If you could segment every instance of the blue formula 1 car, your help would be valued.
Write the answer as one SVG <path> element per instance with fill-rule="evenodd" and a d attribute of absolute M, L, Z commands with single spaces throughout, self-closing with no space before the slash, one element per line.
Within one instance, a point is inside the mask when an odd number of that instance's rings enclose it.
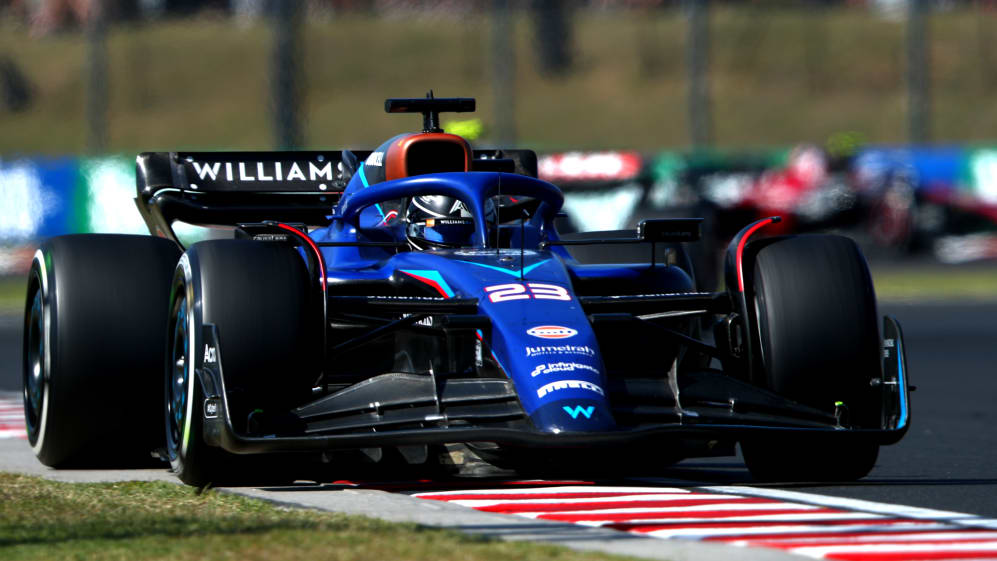
<path fill-rule="evenodd" d="M 897 322 L 887 316 L 880 331 L 869 268 L 853 241 L 830 235 L 761 237 L 776 216 L 753 223 L 735 236 L 727 251 L 724 292 L 700 292 L 684 248 L 699 238 L 699 218 L 644 220 L 635 231 L 557 234 L 562 192 L 536 177 L 536 156 L 527 150 L 472 150 L 466 140 L 438 128 L 439 112 L 474 110 L 474 99 L 388 99 L 386 111 L 423 113 L 424 131 L 394 137 L 373 151 L 230 153 L 144 153 L 137 158 L 137 205 L 154 236 L 82 235 L 50 239 L 38 250 L 31 269 L 25 318 L 24 401 L 30 442 L 40 460 L 49 466 L 123 465 L 158 449 L 182 481 L 194 485 L 262 481 L 273 465 L 290 474 L 305 457 L 323 456 L 333 476 L 343 453 L 373 461 L 424 464 L 455 447 L 495 465 L 526 471 L 545 465 L 580 470 L 599 465 L 642 474 L 687 457 L 730 455 L 740 443 L 748 469 L 759 480 L 842 480 L 862 478 L 873 468 L 880 445 L 898 442 L 910 424 L 903 341 Z M 230 236 L 183 246 L 173 229 L 176 222 L 225 226 Z"/>

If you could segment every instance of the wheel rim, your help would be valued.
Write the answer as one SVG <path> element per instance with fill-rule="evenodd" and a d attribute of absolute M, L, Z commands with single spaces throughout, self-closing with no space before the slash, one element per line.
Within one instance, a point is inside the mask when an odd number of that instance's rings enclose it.
<path fill-rule="evenodd" d="M 28 316 L 26 329 L 25 358 L 23 377 L 24 407 L 26 429 L 31 443 L 36 442 L 42 419 L 43 406 L 46 388 L 45 379 L 44 316 L 42 291 L 40 286 L 36 286 Z"/>
<path fill-rule="evenodd" d="M 189 345 L 188 322 L 186 298 L 182 293 L 175 301 L 171 335 L 170 358 L 167 368 L 166 394 L 167 398 L 167 438 L 171 460 L 176 458 L 183 449 L 183 443 L 186 436 L 188 387 L 191 382 L 190 367 L 186 351 Z"/>

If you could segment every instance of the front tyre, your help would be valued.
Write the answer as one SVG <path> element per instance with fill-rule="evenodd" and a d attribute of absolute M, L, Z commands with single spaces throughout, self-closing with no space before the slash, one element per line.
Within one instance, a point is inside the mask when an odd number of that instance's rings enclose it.
<path fill-rule="evenodd" d="M 837 412 L 842 426 L 854 428 L 878 428 L 880 424 L 880 398 L 870 381 L 880 376 L 880 351 L 875 295 L 867 264 L 856 244 L 848 238 L 830 235 L 808 235 L 764 240 L 754 259 L 753 290 L 761 373 L 757 383 L 788 398 L 831 414 Z M 747 466 L 755 478 L 761 480 L 853 480 L 865 476 L 874 466 L 878 451 L 878 444 L 843 434 L 831 438 L 775 436 L 742 442 L 742 449 Z"/>
<path fill-rule="evenodd" d="M 195 243 L 181 258 L 171 285 L 165 384 L 165 421 L 168 459 L 175 474 L 187 485 L 243 485 L 272 480 L 275 474 L 269 458 L 244 458 L 205 443 L 203 432 L 204 388 L 198 366 L 198 352 L 204 349 L 203 335 L 205 325 L 215 325 L 228 406 L 227 412 L 237 432 L 248 432 L 250 412 L 280 413 L 308 398 L 321 367 L 322 322 L 320 294 L 316 294 L 303 258 L 296 250 L 280 244 L 241 240 L 220 240 Z"/>

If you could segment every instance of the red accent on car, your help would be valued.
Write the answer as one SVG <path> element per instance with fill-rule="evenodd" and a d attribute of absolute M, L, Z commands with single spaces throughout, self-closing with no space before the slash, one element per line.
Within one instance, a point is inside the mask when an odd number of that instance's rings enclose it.
<path fill-rule="evenodd" d="M 398 216 L 398 212 L 396 210 L 392 210 L 385 214 L 381 221 L 377 226 L 381 226 L 385 225 Z"/>
<path fill-rule="evenodd" d="M 738 288 L 739 292 L 744 292 L 744 286 L 742 261 L 743 251 L 747 241 L 755 232 L 763 227 L 779 221 L 781 217 L 772 217 L 759 222 L 746 231 L 745 235 L 739 241 L 736 253 L 736 265 L 738 277 Z"/>
<path fill-rule="evenodd" d="M 468 142 L 460 136 L 444 133 L 414 133 L 398 137 L 386 150 L 383 163 L 386 180 L 390 180 L 430 173 L 462 171 L 470 171 L 473 154 Z"/>
<path fill-rule="evenodd" d="M 431 286 L 440 293 L 439 294 L 445 298 L 449 298 L 445 290 L 435 280 L 417 275 L 411 273 L 406 271 L 401 271 L 405 274 L 422 282 Z"/>
<path fill-rule="evenodd" d="M 291 232 L 305 241 L 315 254 L 317 258 L 320 271 L 321 282 L 320 283 L 323 294 L 327 292 L 327 283 L 324 259 L 318 247 L 308 235 L 301 231 L 291 226 L 281 223 L 276 224 L 280 228 Z"/>

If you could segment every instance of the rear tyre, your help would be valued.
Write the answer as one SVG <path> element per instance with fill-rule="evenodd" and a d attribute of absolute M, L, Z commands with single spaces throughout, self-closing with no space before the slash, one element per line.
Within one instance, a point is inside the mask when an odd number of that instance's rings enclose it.
<path fill-rule="evenodd" d="M 275 471 L 269 457 L 242 458 L 206 443 L 203 436 L 203 408 L 205 396 L 197 365 L 197 351 L 203 348 L 202 334 L 205 323 L 217 327 L 219 351 L 229 407 L 228 413 L 237 432 L 247 432 L 250 411 L 282 412 L 307 398 L 320 370 L 322 336 L 321 301 L 312 288 L 303 258 L 295 251 L 283 245 L 241 240 L 217 240 L 194 244 L 179 261 L 170 293 L 169 352 L 165 380 L 165 404 L 167 451 L 172 469 L 183 482 L 195 486 L 242 485 L 274 482 Z"/>
<path fill-rule="evenodd" d="M 867 264 L 856 244 L 848 238 L 828 235 L 810 235 L 767 240 L 755 257 L 753 286 L 761 376 L 757 383 L 800 403 L 831 413 L 838 409 L 842 425 L 858 428 L 877 428 L 880 420 L 879 396 L 869 382 L 880 375 L 879 340 L 875 296 Z M 762 480 L 801 480 L 856 479 L 863 477 L 873 468 L 878 452 L 878 444 L 838 437 L 832 440 L 785 438 L 741 443 L 745 461 L 754 478 Z"/>
<path fill-rule="evenodd" d="M 55 237 L 44 242 L 33 259 L 29 275 L 23 342 L 23 395 L 28 440 L 41 463 L 53 467 L 123 467 L 151 461 L 150 452 L 162 445 L 161 421 L 153 404 L 161 399 L 160 373 L 165 356 L 163 342 L 169 306 L 165 296 L 180 250 L 172 241 L 146 236 L 90 234 Z"/>

